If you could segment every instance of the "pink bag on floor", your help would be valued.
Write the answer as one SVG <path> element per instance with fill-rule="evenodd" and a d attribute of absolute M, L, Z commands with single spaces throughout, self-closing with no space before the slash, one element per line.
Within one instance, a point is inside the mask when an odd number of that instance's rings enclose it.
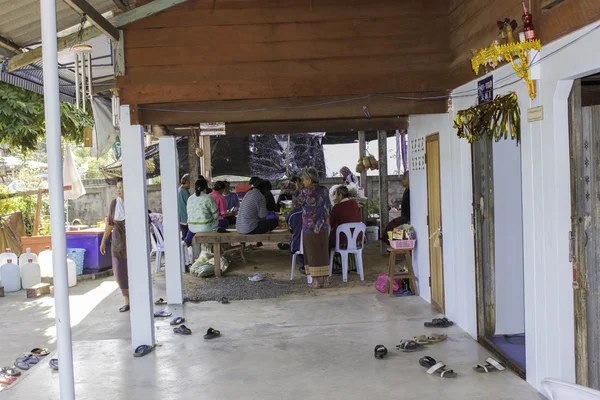
<path fill-rule="evenodd" d="M 375 284 L 375 288 L 380 292 L 383 293 L 387 293 L 387 283 L 388 275 L 386 274 L 380 274 Z M 394 280 L 393 283 L 393 292 L 397 292 L 400 288 L 400 284 L 399 284 L 398 280 Z"/>

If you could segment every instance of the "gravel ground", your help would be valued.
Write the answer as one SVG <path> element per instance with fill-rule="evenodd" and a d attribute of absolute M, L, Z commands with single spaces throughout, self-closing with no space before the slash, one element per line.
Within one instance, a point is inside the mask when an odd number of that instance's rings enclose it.
<path fill-rule="evenodd" d="M 285 280 L 275 280 L 269 276 L 265 276 L 265 280 L 258 282 L 249 281 L 247 276 L 230 276 L 222 278 L 199 278 L 185 274 L 187 275 L 184 279 L 184 297 L 186 301 L 198 302 L 209 301 L 219 301 L 222 297 L 226 297 L 230 300 L 242 300 L 263 299 L 279 297 L 289 295 L 301 288 L 305 289 L 307 284 L 303 281 L 298 279 L 293 281 Z"/>

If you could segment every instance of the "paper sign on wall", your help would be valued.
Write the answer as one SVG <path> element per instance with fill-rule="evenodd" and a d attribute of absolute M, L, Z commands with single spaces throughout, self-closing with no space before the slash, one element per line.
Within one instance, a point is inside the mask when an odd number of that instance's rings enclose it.
<path fill-rule="evenodd" d="M 538 107 L 528 109 L 528 122 L 542 121 L 544 118 L 543 109 L 543 105 Z"/>
<path fill-rule="evenodd" d="M 217 123 L 200 123 L 200 136 L 220 136 L 226 134 L 226 127 L 224 122 Z"/>
<path fill-rule="evenodd" d="M 477 82 L 478 88 L 478 105 L 480 105 L 491 102 L 493 99 L 493 75 L 488 77 Z"/>

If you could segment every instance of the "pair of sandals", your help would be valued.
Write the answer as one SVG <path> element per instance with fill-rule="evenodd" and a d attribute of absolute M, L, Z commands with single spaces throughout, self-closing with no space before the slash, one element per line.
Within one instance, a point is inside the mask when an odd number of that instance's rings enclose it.
<path fill-rule="evenodd" d="M 415 336 L 414 339 L 415 342 L 422 345 L 427 345 L 441 342 L 447 339 L 448 335 L 444 334 L 433 333 L 433 334 Z"/>
<path fill-rule="evenodd" d="M 25 354 L 21 357 L 17 358 L 14 363 L 14 366 L 22 370 L 28 370 L 34 365 L 40 362 L 42 358 L 48 355 L 49 353 L 48 349 L 42 348 L 33 348 L 30 352 Z"/>
<path fill-rule="evenodd" d="M 419 359 L 419 364 L 427 369 L 427 374 L 431 375 L 436 374 L 443 378 L 456 378 L 458 374 L 451 369 L 446 369 L 446 365 L 442 362 L 438 362 L 433 358 L 429 356 L 426 356 Z"/>
<path fill-rule="evenodd" d="M 170 323 L 170 325 L 178 327 L 173 328 L 173 332 L 177 334 L 186 335 L 191 335 L 192 331 L 184 325 L 181 325 L 185 322 L 185 318 L 181 317 L 175 317 Z M 179 325 L 181 326 L 176 326 Z"/>

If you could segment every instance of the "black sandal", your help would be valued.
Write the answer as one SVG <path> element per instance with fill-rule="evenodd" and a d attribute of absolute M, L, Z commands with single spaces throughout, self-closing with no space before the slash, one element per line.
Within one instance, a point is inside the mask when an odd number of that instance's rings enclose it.
<path fill-rule="evenodd" d="M 423 348 L 424 346 L 418 343 L 413 340 L 402 340 L 399 345 L 396 346 L 397 349 L 402 351 L 405 352 L 414 352 L 419 350 Z"/>
<path fill-rule="evenodd" d="M 156 300 L 154 304 L 157 305 L 165 305 L 168 303 L 162 298 L 158 298 L 160 299 Z"/>
<path fill-rule="evenodd" d="M 222 297 L 220 301 L 223 304 L 229 304 L 229 299 L 226 297 Z"/>
<path fill-rule="evenodd" d="M 130 311 L 130 307 L 129 305 L 125 305 L 123 306 L 118 310 L 121 312 L 125 312 Z"/>
<path fill-rule="evenodd" d="M 451 369 L 446 369 L 446 365 L 442 362 L 438 362 L 430 356 L 425 356 L 420 359 L 419 362 L 420 365 L 428 369 L 426 374 L 432 375 L 435 373 L 439 374 L 443 378 L 456 378 L 457 374 Z"/>
<path fill-rule="evenodd" d="M 178 334 L 187 335 L 191 335 L 192 333 L 192 331 L 184 325 L 182 325 L 173 329 L 174 333 Z"/>
<path fill-rule="evenodd" d="M 220 331 L 216 330 L 212 328 L 210 328 L 206 331 L 208 332 L 202 337 L 205 339 L 213 339 L 219 336 L 220 336 Z"/>
<path fill-rule="evenodd" d="M 424 325 L 426 327 L 442 328 L 446 328 L 454 325 L 454 323 L 446 318 L 442 318 L 436 318 L 434 319 L 430 322 L 425 322 Z"/>
<path fill-rule="evenodd" d="M 374 349 L 374 357 L 377 359 L 382 359 L 387 355 L 388 351 L 386 347 L 382 345 L 376 345 Z"/>

